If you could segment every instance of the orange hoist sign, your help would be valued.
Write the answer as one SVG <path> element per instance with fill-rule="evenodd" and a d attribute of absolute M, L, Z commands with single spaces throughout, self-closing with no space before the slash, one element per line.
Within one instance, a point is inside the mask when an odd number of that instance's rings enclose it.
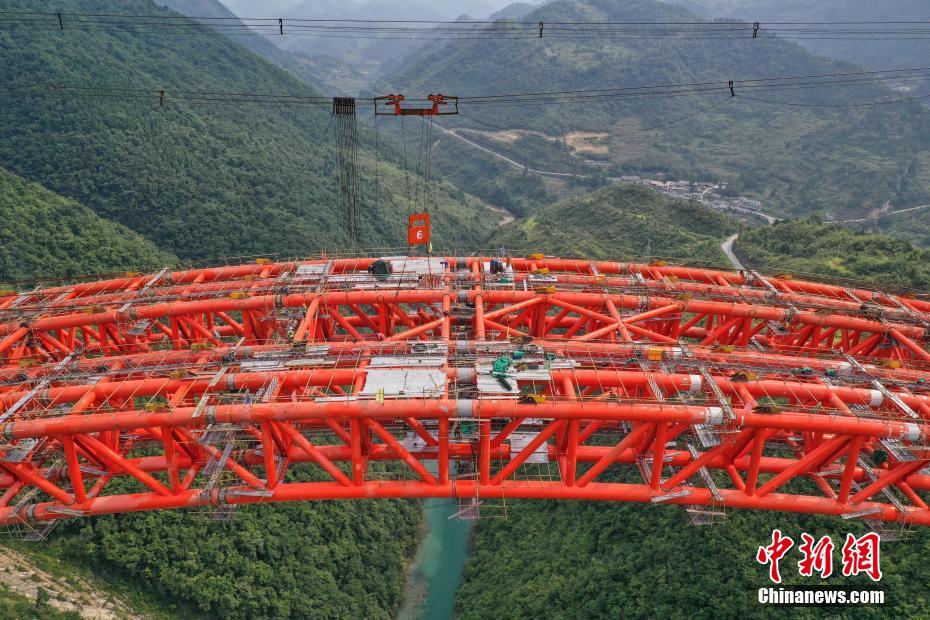
<path fill-rule="evenodd" d="M 420 214 L 413 214 L 408 217 L 408 246 L 423 245 L 430 243 L 430 215 L 425 212 Z"/>

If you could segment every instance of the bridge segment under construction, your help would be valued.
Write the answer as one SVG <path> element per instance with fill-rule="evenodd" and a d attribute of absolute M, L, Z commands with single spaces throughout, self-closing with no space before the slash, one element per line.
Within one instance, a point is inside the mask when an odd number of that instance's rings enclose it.
<path fill-rule="evenodd" d="M 464 519 L 510 498 L 623 501 L 682 505 L 694 523 L 710 523 L 731 509 L 782 510 L 915 525 L 930 525 L 930 300 L 746 271 L 730 272 L 661 263 L 600 262 L 533 255 L 526 257 L 395 256 L 250 263 L 89 281 L 0 295 L 0 524 L 41 529 L 58 520 L 113 513 L 191 507 L 227 514 L 241 504 L 305 500 L 448 497 L 458 501 Z"/>

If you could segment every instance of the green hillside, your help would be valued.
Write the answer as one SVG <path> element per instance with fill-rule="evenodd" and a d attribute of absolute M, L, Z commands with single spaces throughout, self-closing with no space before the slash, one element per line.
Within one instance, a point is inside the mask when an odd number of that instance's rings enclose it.
<path fill-rule="evenodd" d="M 293 257 L 346 243 L 339 215 L 332 127 L 327 107 L 172 100 L 172 90 L 220 93 L 284 93 L 313 95 L 304 83 L 221 35 L 186 36 L 114 29 L 39 29 L 13 26 L 0 27 L 0 82 L 7 91 L 0 109 L 0 163 L 11 170 L 140 233 L 161 248 L 185 259 L 275 252 Z M 363 131 L 359 156 L 363 246 L 400 246 L 409 202 L 404 191 L 404 173 L 389 160 L 399 160 L 396 150 L 382 144 L 376 152 L 372 133 Z M 485 208 L 446 184 L 433 191 L 437 247 L 469 246 L 483 237 L 495 220 Z M 5 10 L 178 15 L 144 0 L 40 1 L 8 0 Z M 147 89 L 152 96 L 127 103 L 92 91 L 62 93 L 61 86 Z M 164 107 L 159 107 L 156 93 L 164 87 L 167 95 Z M 43 84 L 38 90 L 22 85 Z"/>
<path fill-rule="evenodd" d="M 228 521 L 215 521 L 211 515 L 194 511 L 163 511 L 85 519 L 66 524 L 43 544 L 19 544 L 19 552 L 56 558 L 60 570 L 90 571 L 127 601 L 142 599 L 141 608 L 156 608 L 170 618 L 355 618 L 390 619 L 400 604 L 405 564 L 415 551 L 421 510 L 417 502 L 377 500 L 369 501 L 298 502 L 238 509 Z"/>
<path fill-rule="evenodd" d="M 739 228 L 739 223 L 700 204 L 675 200 L 644 188 L 618 185 L 545 207 L 533 215 L 500 228 L 492 239 L 492 247 L 502 245 L 515 251 L 538 252 L 606 259 L 613 258 L 655 257 L 678 258 L 726 265 L 726 260 L 719 247 L 720 241 Z"/>
<path fill-rule="evenodd" d="M 0 583 L 0 620 L 21 620 L 27 618 L 40 618 L 44 620 L 78 620 L 80 616 L 74 613 L 63 612 L 50 605 L 47 600 L 49 595 L 45 591 L 35 600 L 30 599 L 9 589 L 6 585 Z"/>
<path fill-rule="evenodd" d="M 930 209 L 923 209 L 889 216 L 880 217 L 873 223 L 861 225 L 867 229 L 894 235 L 906 239 L 923 248 L 930 248 Z"/>
<path fill-rule="evenodd" d="M 340 70 L 329 75 L 332 85 L 342 87 L 343 92 L 352 93 L 367 85 L 375 75 L 381 75 L 387 68 L 397 66 L 408 53 L 416 54 L 423 43 L 422 39 L 403 37 L 321 37 L 285 36 L 275 40 L 281 48 L 313 63 L 320 63 L 321 59 L 334 60 L 341 65 Z M 432 0 L 293 0 L 277 14 L 289 19 L 316 20 L 428 20 L 484 19 L 493 12 L 496 4 L 482 0 L 457 0 L 453 2 L 436 2 Z M 255 10 L 243 8 L 240 14 L 247 15 L 255 14 Z"/>
<path fill-rule="evenodd" d="M 900 286 L 926 290 L 930 289 L 930 251 L 916 248 L 906 241 L 886 235 L 852 231 L 838 225 L 825 224 L 817 219 L 811 218 L 803 220 L 787 220 L 741 233 L 734 247 L 736 253 L 748 264 L 757 268 L 840 278 L 851 278 L 868 282 L 878 286 Z"/>
<path fill-rule="evenodd" d="M 508 501 L 507 518 L 480 519 L 474 530 L 473 552 L 465 566 L 463 582 L 456 594 L 456 619 L 469 620 L 487 619 L 492 608 L 494 618 L 760 618 L 878 618 L 923 617 L 930 602 L 925 585 L 930 576 L 926 563 L 921 560 L 930 548 L 930 537 L 925 530 L 914 531 L 908 539 L 881 545 L 883 578 L 878 588 L 885 591 L 885 606 L 772 608 L 758 604 L 756 596 L 760 587 L 771 586 L 765 567 L 755 561 L 756 550 L 771 541 L 772 528 L 778 528 L 798 542 L 801 531 L 842 541 L 848 531 L 859 535 L 868 529 L 861 523 L 807 515 L 737 511 L 728 514 L 724 522 L 704 527 L 691 526 L 683 507 L 601 502 L 535 501 Z M 819 585 L 819 577 L 803 578 L 798 575 L 794 550 L 782 562 L 783 585 Z M 827 580 L 831 587 L 858 585 L 867 590 L 875 586 L 865 575 L 847 579 L 836 573 Z"/>
<path fill-rule="evenodd" d="M 589 99 L 552 105 L 508 104 L 506 99 L 488 107 L 462 100 L 459 116 L 441 119 L 444 126 L 468 129 L 467 137 L 534 169 L 593 173 L 599 169 L 585 164 L 586 158 L 609 163 L 608 173 L 680 179 L 727 181 L 730 191 L 762 199 L 767 211 L 784 214 L 831 213 L 839 219 L 863 215 L 886 204 L 907 207 L 930 199 L 930 178 L 920 178 L 918 163 L 927 155 L 930 132 L 930 112 L 918 102 L 848 108 L 828 106 L 892 99 L 902 96 L 882 86 L 840 86 L 754 93 L 743 90 L 732 97 L 724 85 L 727 79 L 825 74 L 855 70 L 855 66 L 812 55 L 794 43 L 779 39 L 674 39 L 634 37 L 559 38 L 500 40 L 463 40 L 435 44 L 415 55 L 375 90 L 410 93 L 441 92 L 466 96 L 708 82 L 721 82 L 720 91 L 696 97 L 668 97 L 660 99 Z M 526 21 L 698 22 L 699 18 L 680 7 L 651 0 L 557 0 L 525 16 Z M 488 154 L 444 138 L 438 149 L 454 149 L 442 170 L 456 179 L 456 160 L 467 157 L 488 161 Z M 802 105 L 787 106 L 751 100 L 749 96 Z M 458 181 L 465 191 L 474 191 L 471 185 Z M 595 132 L 587 138 L 571 132 Z"/>
<path fill-rule="evenodd" d="M 481 159 L 469 151 L 470 147 L 444 136 L 432 148 L 433 165 L 458 187 L 469 187 L 468 192 L 480 197 L 492 205 L 510 212 L 516 217 L 523 217 L 535 212 L 541 207 L 556 201 L 556 194 L 548 190 L 540 177 L 526 171 L 519 171 L 497 159 Z"/>
<path fill-rule="evenodd" d="M 314 62 L 309 58 L 296 52 L 285 52 L 264 36 L 243 36 L 239 34 L 231 34 L 231 40 L 293 74 L 303 81 L 315 88 L 323 88 L 328 84 L 317 70 L 319 63 Z M 206 26 L 225 26 L 242 23 L 231 10 L 218 0 L 155 0 L 157 4 L 193 18 L 202 18 L 202 23 Z M 249 17 L 253 11 L 249 10 L 245 16 Z"/>
<path fill-rule="evenodd" d="M 102 219 L 89 209 L 72 200 L 66 199 L 0 168 L 0 280 L 14 280 L 38 277 L 66 277 L 110 272 L 121 270 L 148 270 L 175 263 L 177 259 L 165 252 L 160 251 L 148 240 L 122 226 Z"/>

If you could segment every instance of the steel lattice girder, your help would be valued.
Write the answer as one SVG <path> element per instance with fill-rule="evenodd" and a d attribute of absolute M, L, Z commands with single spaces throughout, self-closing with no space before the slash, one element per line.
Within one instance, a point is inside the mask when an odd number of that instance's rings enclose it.
<path fill-rule="evenodd" d="M 927 350 L 930 301 L 806 281 L 675 266 L 537 258 L 393 258 L 390 275 L 368 273 L 376 258 L 253 264 L 141 275 L 0 296 L 0 524 L 140 510 L 275 501 L 377 497 L 540 498 L 659 502 L 819 513 L 930 524 L 930 354 Z M 291 482 L 284 473 L 303 462 L 319 470 L 322 481 Z M 138 487 L 130 494 L 115 479 L 132 479 Z"/>

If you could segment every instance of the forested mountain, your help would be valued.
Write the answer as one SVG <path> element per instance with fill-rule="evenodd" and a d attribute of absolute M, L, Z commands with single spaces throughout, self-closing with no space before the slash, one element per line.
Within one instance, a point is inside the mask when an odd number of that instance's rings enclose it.
<path fill-rule="evenodd" d="M 519 20 L 531 12 L 536 8 L 536 4 L 525 2 L 513 2 L 494 13 L 489 16 L 490 20 L 506 19 Z"/>
<path fill-rule="evenodd" d="M 384 72 L 398 66 L 408 53 L 415 53 L 432 38 L 428 35 L 420 36 L 390 36 L 379 38 L 362 34 L 349 37 L 333 37 L 331 32 L 321 36 L 301 36 L 273 38 L 274 43 L 283 49 L 316 64 L 322 64 L 326 59 L 338 61 L 341 66 L 339 72 L 331 72 L 330 79 L 333 84 L 345 88 L 354 86 L 356 90 L 345 93 L 354 94 Z M 500 0 L 458 0 L 446 2 L 427 0 L 299 0 L 280 12 L 282 17 L 303 20 L 413 20 L 452 21 L 464 16 L 468 19 L 483 19 L 507 2 Z"/>
<path fill-rule="evenodd" d="M 462 15 L 468 15 L 475 19 L 483 19 L 505 4 L 503 0 L 469 0 L 449 2 L 438 2 L 430 0 L 297 0 L 282 12 L 282 16 L 290 18 L 320 20 L 424 20 L 451 21 Z M 387 50 L 395 55 L 402 56 L 404 51 L 419 46 L 419 42 L 396 40 L 387 43 L 369 38 L 352 39 L 295 37 L 282 39 L 280 45 L 286 49 L 296 49 L 315 54 L 322 53 L 344 55 L 350 52 L 375 61 L 375 50 Z M 395 61 L 400 59 L 387 57 L 380 60 Z"/>
<path fill-rule="evenodd" d="M 248 102 L 229 103 L 224 93 L 315 94 L 295 78 L 222 36 L 195 36 L 115 29 L 68 29 L 61 30 L 11 26 L 0 29 L 0 83 L 7 92 L 0 110 L 0 163 L 13 172 L 42 185 L 140 233 L 161 248 L 185 259 L 275 252 L 285 255 L 303 255 L 346 242 L 339 214 L 333 129 L 328 108 Z M 405 192 L 405 175 L 393 162 L 401 157 L 382 140 L 377 150 L 373 134 L 362 130 L 359 155 L 363 245 L 381 247 L 402 244 L 404 217 L 410 207 Z M 464 247 L 480 240 L 496 220 L 486 209 L 449 185 L 433 187 L 436 245 Z M 177 15 L 143 0 L 43 1 L 10 0 L 4 7 L 14 10 Z M 143 89 L 132 101 L 114 100 L 110 89 Z M 172 91 L 208 92 L 197 101 L 172 100 Z M 160 107 L 158 93 L 165 89 L 165 105 Z"/>
<path fill-rule="evenodd" d="M 787 220 L 741 233 L 735 245 L 736 253 L 754 268 L 860 280 L 875 286 L 902 286 L 924 291 L 930 290 L 930 251 L 918 249 L 906 241 L 886 235 L 852 231 L 842 226 L 827 224 L 813 218 L 801 220 Z"/>
<path fill-rule="evenodd" d="M 880 217 L 865 224 L 855 225 L 871 230 L 893 235 L 910 241 L 923 248 L 930 248 L 930 209 L 921 209 L 908 212 Z"/>
<path fill-rule="evenodd" d="M 887 204 L 911 207 L 930 198 L 930 181 L 921 174 L 930 141 L 930 112 L 916 101 L 846 108 L 846 104 L 893 100 L 901 96 L 881 85 L 797 89 L 759 93 L 738 92 L 734 98 L 725 86 L 728 79 L 826 74 L 856 70 L 854 66 L 812 55 L 794 43 L 776 38 L 716 39 L 624 37 L 465 40 L 437 43 L 409 58 L 375 90 L 413 94 L 433 92 L 471 96 L 710 82 L 720 84 L 719 92 L 705 92 L 702 96 L 622 99 L 603 97 L 541 105 L 536 101 L 509 102 L 506 96 L 487 106 L 462 100 L 459 116 L 440 119 L 444 126 L 468 129 L 467 137 L 534 168 L 591 174 L 604 168 L 589 166 L 584 160 L 600 161 L 611 174 L 639 174 L 673 179 L 724 180 L 730 192 L 758 197 L 769 211 L 782 214 L 831 213 L 839 219 L 864 215 Z M 523 17 L 527 21 L 700 22 L 686 9 L 650 0 L 556 0 Z M 444 138 L 438 149 L 453 148 L 456 154 L 443 158 L 445 172 L 464 157 L 489 161 L 487 154 Z"/>
<path fill-rule="evenodd" d="M 232 38 L 236 43 L 265 58 L 274 64 L 289 71 L 315 88 L 323 87 L 324 79 L 315 69 L 315 63 L 298 53 L 283 51 L 265 37 L 257 34 L 247 36 L 241 32 L 235 32 L 235 28 L 228 28 L 232 24 L 242 24 L 235 14 L 218 0 L 155 0 L 157 4 L 193 18 L 205 18 L 201 20 L 206 26 L 222 25 L 220 31 L 233 32 Z M 269 9 L 265 4 L 262 8 L 263 15 Z M 251 16 L 251 11 L 246 11 L 246 17 Z"/>
<path fill-rule="evenodd" d="M 247 15 L 250 10 L 254 10 L 255 3 L 254 0 L 223 0 L 223 4 L 231 10 L 239 15 Z M 263 0 L 262 7 L 274 14 L 279 14 L 283 11 L 293 6 L 297 3 L 295 0 Z"/>
<path fill-rule="evenodd" d="M 490 241 L 491 247 L 502 246 L 515 253 L 538 252 L 603 259 L 620 258 L 670 258 L 730 267 L 719 247 L 722 240 L 735 232 L 740 232 L 733 249 L 747 265 L 763 271 L 852 280 L 871 286 L 898 287 L 925 290 L 930 286 L 930 250 L 921 249 L 898 237 L 855 230 L 814 217 L 782 220 L 771 225 L 753 227 L 698 203 L 679 200 L 637 186 L 617 185 L 543 207 L 533 214 L 499 228 Z"/>
<path fill-rule="evenodd" d="M 886 605 L 845 608 L 795 607 L 776 611 L 757 602 L 757 591 L 767 583 L 766 568 L 755 562 L 757 548 L 770 542 L 773 527 L 798 541 L 801 531 L 842 541 L 848 531 L 860 535 L 868 529 L 863 523 L 808 515 L 739 511 L 728 514 L 722 523 L 700 527 L 691 526 L 683 507 L 603 502 L 539 501 L 508 501 L 507 518 L 480 519 L 474 530 L 473 552 L 465 566 L 463 582 L 456 595 L 456 619 L 473 620 L 488 618 L 487 609 L 493 609 L 496 618 L 762 618 L 853 618 L 922 617 L 930 601 L 925 588 L 930 572 L 922 559 L 930 549 L 930 537 L 924 529 L 910 533 L 907 540 L 881 544 L 881 558 Z M 782 564 L 783 585 L 819 586 L 819 577 L 802 578 L 786 557 Z M 829 581 L 830 587 L 859 586 L 866 590 L 876 585 L 863 575 L 851 578 L 834 574 Z"/>
<path fill-rule="evenodd" d="M 255 506 L 237 511 L 229 521 L 215 521 L 210 514 L 180 510 L 118 515 L 75 521 L 54 532 L 42 546 L 21 544 L 19 551 L 53 557 L 74 570 L 91 570 L 127 599 L 138 598 L 171 618 L 209 617 L 214 618 L 367 618 L 389 620 L 400 604 L 405 562 L 414 553 L 421 513 L 418 502 L 386 500 L 359 501 L 305 502 Z"/>
<path fill-rule="evenodd" d="M 150 270 L 175 263 L 177 259 L 169 254 L 158 250 L 151 242 L 121 225 L 104 220 L 87 208 L 0 168 L 0 281 L 45 277 L 53 278 L 92 274 L 121 270 Z"/>
<path fill-rule="evenodd" d="M 739 228 L 739 223 L 700 204 L 671 199 L 653 191 L 634 186 L 613 186 L 583 196 L 544 207 L 531 216 L 500 228 L 491 242 L 516 252 L 538 252 L 603 259 L 658 257 L 675 257 L 727 265 L 719 246 L 721 240 Z"/>

